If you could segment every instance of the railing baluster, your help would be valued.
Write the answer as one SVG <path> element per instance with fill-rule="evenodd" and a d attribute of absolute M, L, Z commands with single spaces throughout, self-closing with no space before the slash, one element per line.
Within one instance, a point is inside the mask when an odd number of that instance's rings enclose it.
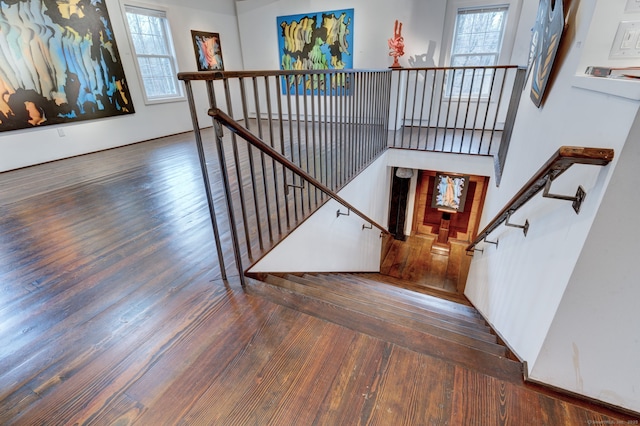
<path fill-rule="evenodd" d="M 269 241 L 273 244 L 273 231 L 271 215 L 271 208 L 269 200 L 269 194 L 267 180 L 267 171 L 264 153 L 260 152 L 260 158 L 262 182 L 264 193 L 263 194 L 266 212 L 266 218 Z M 259 101 L 259 91 L 257 81 L 257 77 L 253 75 L 252 79 L 254 95 L 254 99 L 256 112 L 256 118 L 258 130 L 258 136 L 264 140 L 262 126 L 262 116 Z"/>
<path fill-rule="evenodd" d="M 441 86 L 439 91 L 440 97 L 438 104 L 438 111 L 435 126 L 434 147 L 434 151 L 438 151 L 437 145 L 438 141 L 438 132 L 440 124 L 440 119 L 442 107 L 444 101 L 446 90 L 447 90 L 446 85 L 446 78 L 447 72 L 451 72 L 451 70 L 448 71 L 443 69 L 442 74 Z M 444 136 L 443 139 L 443 145 L 441 151 L 444 151 Z"/>
<path fill-rule="evenodd" d="M 481 136 L 477 154 L 481 153 L 487 122 L 489 115 L 489 113 L 493 91 L 494 86 L 497 73 L 495 67 L 492 71 L 491 83 L 490 87 L 489 94 L 487 101 L 487 106 L 485 111 L 485 115 L 483 123 Z"/>
<path fill-rule="evenodd" d="M 206 162 L 206 158 L 199 124 L 197 116 L 191 81 L 185 81 L 185 89 L 190 109 L 191 117 L 194 130 L 194 136 L 198 153 L 200 167 L 203 180 L 208 207 L 213 230 L 221 276 L 223 280 L 226 280 L 226 270 L 220 238 L 218 223 L 211 188 Z M 209 104 L 215 108 L 215 96 L 211 87 L 208 85 Z"/>
<path fill-rule="evenodd" d="M 473 129 L 472 138 L 471 142 L 469 144 L 469 148 L 467 153 L 471 154 L 473 142 L 476 138 L 475 137 L 477 122 L 478 115 L 481 107 L 482 96 L 487 68 L 483 69 L 480 87 L 478 94 L 476 109 L 473 125 Z M 480 136 L 484 131 L 484 127 L 480 131 Z M 490 95 L 489 97 L 486 102 L 490 102 Z"/>
<path fill-rule="evenodd" d="M 235 216 L 235 212 L 228 170 L 222 132 L 222 125 L 217 121 L 214 126 L 216 135 L 216 144 L 225 194 L 225 198 L 229 220 L 229 226 L 231 235 L 234 257 L 239 274 L 239 278 L 242 286 L 246 285 L 245 281 L 243 264 L 239 240 L 240 242 Z M 250 250 L 250 244 L 247 249 Z"/>
<path fill-rule="evenodd" d="M 412 97 L 413 101 L 411 116 L 411 130 L 409 138 L 409 149 L 412 149 L 412 144 L 414 129 L 414 124 L 416 108 L 417 98 L 416 98 L 418 82 L 418 71 L 412 70 L 412 74 L 414 74 L 414 80 Z M 418 129 L 418 135 L 419 133 L 419 127 Z"/>
<path fill-rule="evenodd" d="M 307 85 L 311 81 L 307 79 L 308 75 L 302 75 L 303 85 L 303 96 L 304 110 L 303 121 L 304 125 L 305 155 L 306 166 L 305 170 L 309 173 L 312 169 L 311 165 L 312 159 L 310 159 L 309 138 L 309 129 L 308 122 L 309 124 L 308 113 L 308 99 L 307 92 L 310 90 L 313 90 L 310 85 L 308 90 Z M 308 207 L 308 210 L 311 211 L 311 188 L 307 186 L 306 193 Z"/>
<path fill-rule="evenodd" d="M 252 259 L 252 251 L 249 233 L 249 229 L 243 184 L 242 172 L 241 171 L 239 165 L 240 164 L 238 147 L 236 135 L 232 133 L 231 137 L 232 141 L 232 147 L 234 162 L 235 166 L 239 197 L 241 205 L 242 218 L 243 222 L 243 230 L 247 247 L 247 253 L 249 258 Z M 229 115 L 233 117 L 233 110 L 229 82 L 228 78 L 223 80 L 227 106 L 227 110 L 229 111 Z"/>
<path fill-rule="evenodd" d="M 461 104 L 462 104 L 463 96 L 464 85 L 466 77 L 467 69 L 462 69 L 462 78 L 460 84 L 460 89 L 458 95 L 458 99 L 455 116 L 453 124 L 453 128 L 452 141 L 451 151 L 453 152 L 454 148 L 454 143 L 456 139 L 456 134 L 458 127 L 458 121 Z M 462 143 L 458 152 L 461 153 L 462 147 Z"/>
<path fill-rule="evenodd" d="M 501 106 L 503 97 L 504 89 L 506 82 L 506 70 L 503 71 L 502 81 L 500 85 L 500 90 L 498 94 L 498 99 L 497 104 L 495 108 L 495 112 L 494 117 L 488 149 L 486 154 L 490 154 L 494 135 L 496 128 L 497 121 Z M 496 70 L 493 72 L 497 74 L 498 70 Z"/>
<path fill-rule="evenodd" d="M 317 85 L 317 75 L 313 74 L 309 76 L 310 80 L 311 90 L 310 96 L 311 116 L 311 128 L 312 148 L 313 170 L 313 176 L 322 182 L 321 176 L 321 172 L 318 172 L 318 158 L 316 132 L 316 121 L 315 100 L 315 96 Z M 317 188 L 314 189 L 315 201 L 316 206 L 318 203 L 318 192 Z"/>
<path fill-rule="evenodd" d="M 249 162 L 249 173 L 254 207 L 255 221 L 257 231 L 260 251 L 264 249 L 261 223 L 262 223 L 258 198 L 257 184 L 255 177 L 255 166 L 252 149 L 249 143 L 247 141 L 246 149 Z M 239 79 L 243 115 L 245 123 L 245 127 L 249 130 L 251 130 L 250 121 L 248 114 L 246 89 L 244 78 Z M 249 228 L 246 232 L 250 233 Z"/>
<path fill-rule="evenodd" d="M 295 75 L 291 74 L 287 77 L 287 88 L 286 92 L 287 98 L 288 120 L 289 128 L 289 158 L 292 163 L 296 164 L 294 154 L 295 150 L 293 145 L 294 141 L 294 132 L 293 117 L 291 97 L 292 95 L 292 83 L 295 84 Z M 297 224 L 298 218 L 297 193 L 294 187 L 296 184 L 295 177 L 292 173 L 291 178 L 291 182 L 290 186 L 292 189 L 290 192 L 287 186 L 287 192 L 294 194 L 292 198 L 293 203 L 294 219 Z"/>
<path fill-rule="evenodd" d="M 352 174 L 356 169 L 356 145 L 357 129 L 354 121 L 355 111 L 355 74 L 351 74 L 349 77 L 349 83 L 347 87 L 349 99 L 349 110 L 347 118 L 349 127 L 349 167 Z"/>
<path fill-rule="evenodd" d="M 282 110 L 282 82 L 284 77 L 286 83 L 286 77 L 276 76 L 276 99 L 277 103 L 280 141 L 281 154 L 286 157 L 283 111 Z M 282 175 L 283 185 L 282 187 L 285 191 L 283 198 L 284 202 L 286 218 L 286 223 L 287 229 L 291 229 L 291 224 L 289 200 L 286 194 L 286 189 L 288 188 L 287 170 L 282 166 Z"/>
<path fill-rule="evenodd" d="M 275 149 L 274 137 L 273 120 L 272 113 L 273 115 L 271 100 L 271 88 L 269 82 L 269 77 L 265 75 L 264 79 L 267 111 L 270 140 L 270 146 Z M 276 215 L 278 234 L 282 234 L 281 213 L 281 205 L 278 188 L 278 180 L 275 160 L 271 158 L 271 165 L 273 177 L 274 195 L 275 199 Z M 278 98 L 280 95 L 278 92 Z"/>
<path fill-rule="evenodd" d="M 300 89 L 300 76 L 295 76 L 295 91 L 296 121 L 296 134 L 297 138 L 295 144 L 297 147 L 298 163 L 293 163 L 304 169 L 305 165 L 302 160 L 302 146 L 301 125 L 302 119 L 301 119 L 300 96 L 301 98 Z M 304 192 L 302 188 L 302 181 L 300 184 L 293 188 L 294 194 L 298 193 L 295 189 L 300 189 L 299 195 L 300 201 L 301 218 L 305 218 L 305 213 Z M 305 91 L 304 86 L 301 90 Z"/>
<path fill-rule="evenodd" d="M 319 166 L 319 179 L 323 184 L 327 185 L 327 178 L 325 162 L 325 156 L 323 138 L 323 122 L 324 112 L 322 106 L 322 101 L 324 94 L 324 87 L 323 80 L 321 75 L 316 75 L 318 87 L 317 97 L 318 123 L 318 144 Z M 323 195 L 321 193 L 321 199 L 323 199 Z"/>

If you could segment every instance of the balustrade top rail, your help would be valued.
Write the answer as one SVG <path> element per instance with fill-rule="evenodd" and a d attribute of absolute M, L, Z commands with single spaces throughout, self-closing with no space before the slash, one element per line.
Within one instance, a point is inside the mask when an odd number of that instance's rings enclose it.
<path fill-rule="evenodd" d="M 272 158 L 311 184 L 360 217 L 364 220 L 377 228 L 385 234 L 390 234 L 384 227 L 373 220 L 353 206 L 325 185 L 271 147 L 259 138 L 250 132 L 227 114 L 217 108 L 212 108 L 208 114 L 230 130 L 245 140 L 265 154 Z"/>
<path fill-rule="evenodd" d="M 605 148 L 594 148 L 562 146 L 536 173 L 477 236 L 475 240 L 467 246 L 466 251 L 472 251 L 476 245 L 481 242 L 494 230 L 501 224 L 507 220 L 508 216 L 514 212 L 526 203 L 545 187 L 548 180 L 552 181 L 564 172 L 574 164 L 580 164 L 604 166 L 613 160 L 614 156 L 614 150 Z"/>
<path fill-rule="evenodd" d="M 384 73 L 394 71 L 401 71 L 405 70 L 412 71 L 435 71 L 458 70 L 472 70 L 480 68 L 493 69 L 516 69 L 520 67 L 516 65 L 497 65 L 495 66 L 485 66 L 481 67 L 473 66 L 447 67 L 426 67 L 383 69 L 337 69 L 315 70 L 254 70 L 232 71 L 209 71 L 187 72 L 181 72 L 177 74 L 179 80 L 187 81 L 190 80 L 217 80 L 227 78 L 232 78 L 274 76 L 282 76 L 318 74 L 334 74 L 345 73 L 349 74 L 367 72 Z"/>
<path fill-rule="evenodd" d="M 325 70 L 270 70 L 226 71 L 211 71 L 189 72 L 182 72 L 178 73 L 178 79 L 183 81 L 198 80 L 219 80 L 227 78 L 248 78 L 257 77 L 309 75 L 344 74 L 369 73 L 386 73 L 392 70 L 374 69 L 327 69 Z"/>

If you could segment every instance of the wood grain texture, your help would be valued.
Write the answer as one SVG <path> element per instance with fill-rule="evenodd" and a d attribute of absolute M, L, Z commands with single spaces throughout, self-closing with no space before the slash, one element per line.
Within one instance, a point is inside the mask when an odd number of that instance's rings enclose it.
<path fill-rule="evenodd" d="M 473 416 L 519 424 L 514 419 L 541 419 L 541 424 L 568 424 L 571 419 L 585 425 L 588 420 L 632 419 L 620 413 L 615 413 L 516 382 L 484 375 L 446 358 L 429 355 L 364 332 L 301 311 L 300 306 L 276 304 L 267 297 L 243 291 L 233 273 L 226 282 L 221 280 L 194 142 L 189 133 L 0 174 L 0 425 L 59 425 L 296 424 L 481 424 Z M 233 264 L 225 213 L 223 208 L 218 213 L 226 259 Z M 220 201 L 219 175 L 212 169 L 214 196 Z"/>

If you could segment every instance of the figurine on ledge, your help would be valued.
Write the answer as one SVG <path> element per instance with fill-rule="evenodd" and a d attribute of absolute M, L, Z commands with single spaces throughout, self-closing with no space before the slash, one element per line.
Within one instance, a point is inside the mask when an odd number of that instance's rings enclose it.
<path fill-rule="evenodd" d="M 394 30 L 394 37 L 388 40 L 388 44 L 390 51 L 388 55 L 394 57 L 394 61 L 390 68 L 402 68 L 397 58 L 404 55 L 404 39 L 401 34 L 402 27 L 402 23 L 396 20 Z"/>

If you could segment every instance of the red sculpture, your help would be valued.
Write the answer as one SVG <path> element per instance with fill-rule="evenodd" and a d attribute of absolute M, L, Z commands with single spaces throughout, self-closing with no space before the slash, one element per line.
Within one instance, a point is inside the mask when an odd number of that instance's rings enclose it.
<path fill-rule="evenodd" d="M 397 20 L 396 19 L 394 29 L 394 37 L 388 40 L 388 44 L 390 51 L 388 55 L 394 57 L 394 61 L 390 68 L 402 68 L 397 58 L 404 55 L 404 39 L 401 34 L 402 27 L 402 23 Z"/>

